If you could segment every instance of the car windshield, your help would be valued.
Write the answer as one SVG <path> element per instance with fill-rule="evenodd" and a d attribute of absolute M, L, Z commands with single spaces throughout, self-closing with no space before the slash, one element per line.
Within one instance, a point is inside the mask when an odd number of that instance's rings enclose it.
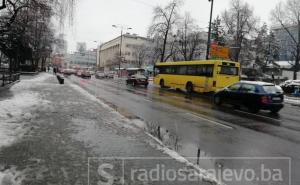
<path fill-rule="evenodd" d="M 134 74 L 136 75 L 132 75 L 132 77 L 137 78 L 141 78 L 145 79 L 147 78 L 143 75 L 139 74 Z"/>
<path fill-rule="evenodd" d="M 271 85 L 264 85 L 263 88 L 266 93 L 274 94 L 278 93 L 282 93 L 283 92 L 281 88 L 279 86 Z"/>

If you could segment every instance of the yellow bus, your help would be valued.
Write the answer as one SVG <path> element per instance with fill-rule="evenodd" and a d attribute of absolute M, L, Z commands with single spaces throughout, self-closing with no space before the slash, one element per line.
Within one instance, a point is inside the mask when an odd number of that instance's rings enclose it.
<path fill-rule="evenodd" d="M 157 63 L 154 67 L 154 84 L 158 85 L 162 88 L 171 88 L 178 89 L 189 92 L 194 92 L 205 93 L 214 92 L 217 90 L 238 82 L 240 78 L 240 64 L 236 62 L 219 60 L 204 60 L 200 61 L 193 61 L 171 62 Z"/>

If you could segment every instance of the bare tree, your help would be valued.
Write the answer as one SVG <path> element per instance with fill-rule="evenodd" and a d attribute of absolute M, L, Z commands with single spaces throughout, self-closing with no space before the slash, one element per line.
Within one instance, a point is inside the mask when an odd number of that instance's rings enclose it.
<path fill-rule="evenodd" d="M 241 51 L 244 49 L 243 46 L 245 39 L 250 38 L 253 33 L 255 30 L 257 22 L 258 24 L 258 20 L 253 14 L 253 10 L 249 5 L 249 4 L 244 2 L 241 0 L 232 0 L 230 4 L 230 8 L 222 13 L 222 19 L 226 33 L 228 37 L 227 39 L 231 48 L 231 58 L 235 61 L 239 61 Z"/>
<path fill-rule="evenodd" d="M 133 57 L 134 55 L 135 60 L 137 63 L 137 65 L 139 68 L 143 66 L 142 65 L 146 64 L 146 62 L 148 58 L 148 54 L 147 54 L 150 48 L 143 44 L 144 45 L 139 45 L 134 48 Z"/>
<path fill-rule="evenodd" d="M 5 9 L 1 10 L 0 21 L 0 52 L 9 58 L 10 62 L 10 70 L 18 69 L 19 64 L 27 60 L 32 61 L 33 68 L 37 69 L 41 60 L 42 62 L 42 68 L 46 57 L 52 50 L 53 40 L 53 35 L 54 31 L 51 27 L 51 21 L 54 16 L 58 16 L 61 21 L 67 13 L 62 14 L 60 13 L 67 4 L 74 5 L 75 0 L 51 0 L 47 1 L 35 0 L 5 0 Z M 64 9 L 64 13 L 69 11 Z"/>
<path fill-rule="evenodd" d="M 282 29 L 284 29 L 286 33 L 289 37 L 288 41 L 291 45 L 291 49 L 292 49 L 291 53 L 294 57 L 293 72 L 294 72 L 293 77 L 293 79 L 297 79 L 297 72 L 299 71 L 300 51 L 300 1 L 298 0 L 287 0 L 285 3 L 281 2 L 277 5 L 275 9 L 271 12 L 275 24 L 280 25 Z"/>
<path fill-rule="evenodd" d="M 149 35 L 153 37 L 162 41 L 158 44 L 159 48 L 158 49 L 160 53 L 160 61 L 163 62 L 167 61 L 172 55 L 172 54 L 174 47 L 174 40 L 172 37 L 173 27 L 175 26 L 179 16 L 177 12 L 179 7 L 181 3 L 181 1 L 177 0 L 172 0 L 167 6 L 163 7 L 158 6 L 154 9 L 154 13 L 153 22 L 149 29 Z"/>
<path fill-rule="evenodd" d="M 194 21 L 191 17 L 189 13 L 186 13 L 184 18 L 182 22 L 179 23 L 176 38 L 176 51 L 178 52 L 175 52 L 173 57 L 175 61 L 178 60 L 182 60 L 189 61 L 193 60 L 200 55 L 202 49 L 201 44 L 202 44 L 206 41 L 202 38 L 202 33 L 199 28 L 195 25 Z"/>

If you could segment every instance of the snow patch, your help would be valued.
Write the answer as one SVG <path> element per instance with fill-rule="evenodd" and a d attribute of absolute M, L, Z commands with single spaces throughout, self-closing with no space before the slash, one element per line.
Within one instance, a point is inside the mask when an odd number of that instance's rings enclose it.
<path fill-rule="evenodd" d="M 21 185 L 21 183 L 24 178 L 21 172 L 16 171 L 16 169 L 14 166 L 13 168 L 5 170 L 5 171 L 0 172 L 0 185 Z"/>
<path fill-rule="evenodd" d="M 42 82 L 50 78 L 51 77 L 52 77 L 54 76 L 48 73 L 42 73 L 40 74 L 34 78 L 30 79 L 23 80 L 21 81 L 30 82 Z"/>
<path fill-rule="evenodd" d="M 285 98 L 284 102 L 285 101 L 287 103 L 300 105 L 300 99 L 291 99 Z"/>
<path fill-rule="evenodd" d="M 22 136 L 25 131 L 23 127 L 24 122 L 29 121 L 35 117 L 29 111 L 42 102 L 37 93 L 25 91 L 23 92 L 16 92 L 12 98 L 0 101 L 0 147 L 9 145 L 13 142 L 19 137 Z"/>

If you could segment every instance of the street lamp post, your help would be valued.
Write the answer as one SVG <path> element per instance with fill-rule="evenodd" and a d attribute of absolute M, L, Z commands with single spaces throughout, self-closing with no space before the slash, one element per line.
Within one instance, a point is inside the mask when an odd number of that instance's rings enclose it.
<path fill-rule="evenodd" d="M 212 20 L 213 6 L 214 0 L 209 0 L 207 1 L 211 2 L 211 6 L 210 17 L 209 25 L 208 36 L 207 47 L 206 56 L 206 60 L 210 59 L 209 58 L 210 47 L 211 39 L 211 24 Z"/>
<path fill-rule="evenodd" d="M 119 57 L 119 67 L 118 65 L 119 69 L 118 76 L 120 77 L 121 68 L 122 52 L 123 35 L 123 31 L 124 29 L 128 30 L 132 29 L 132 28 L 121 25 L 112 25 L 112 27 L 117 28 L 119 28 L 121 30 L 120 41 Z"/>
<path fill-rule="evenodd" d="M 97 42 L 97 59 L 96 66 L 98 70 L 100 70 L 101 60 L 101 46 L 102 46 L 100 41 L 98 44 L 98 41 L 94 41 L 96 44 Z M 99 51 L 98 49 L 99 47 Z"/>

